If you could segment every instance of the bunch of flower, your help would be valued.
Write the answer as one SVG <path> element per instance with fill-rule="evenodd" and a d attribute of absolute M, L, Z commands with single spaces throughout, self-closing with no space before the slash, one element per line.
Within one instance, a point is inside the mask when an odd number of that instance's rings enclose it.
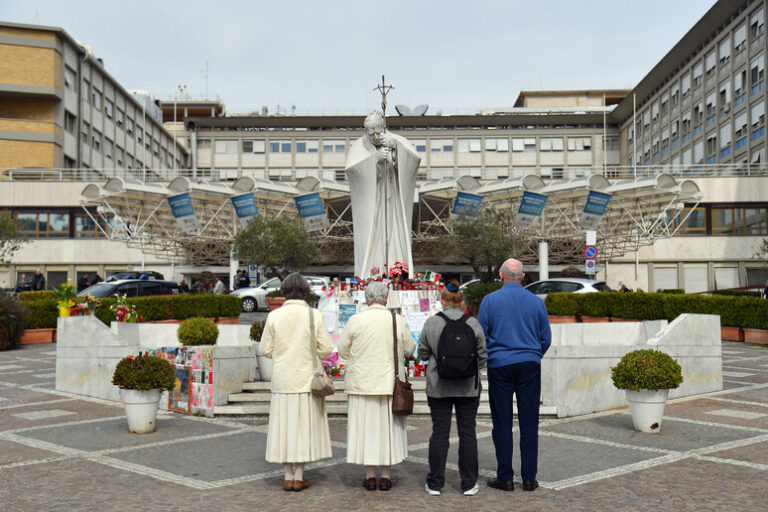
<path fill-rule="evenodd" d="M 126 294 L 121 295 L 117 294 L 115 303 L 109 308 L 115 315 L 115 320 L 118 322 L 137 323 L 143 321 L 143 316 L 139 314 L 134 305 L 129 303 Z"/>
<path fill-rule="evenodd" d="M 389 270 L 389 277 L 393 279 L 396 277 L 403 277 L 409 273 L 409 270 L 407 266 L 404 262 L 399 261 L 394 263 L 392 267 Z"/>
<path fill-rule="evenodd" d="M 90 295 L 86 295 L 84 298 L 84 302 L 87 306 L 88 308 L 92 310 L 96 308 L 100 303 L 99 299 Z"/>
<path fill-rule="evenodd" d="M 59 307 L 71 307 L 75 304 L 75 300 L 77 293 L 75 285 L 72 282 L 69 278 L 66 283 L 62 283 L 59 287 L 52 289 L 57 299 Z"/>

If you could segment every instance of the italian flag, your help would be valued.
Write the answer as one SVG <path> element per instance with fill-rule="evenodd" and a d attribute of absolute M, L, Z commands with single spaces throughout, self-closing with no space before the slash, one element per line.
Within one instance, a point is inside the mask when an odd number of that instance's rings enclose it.
<path fill-rule="evenodd" d="M 424 277 L 426 281 L 434 282 L 436 283 L 440 281 L 441 279 L 441 274 L 430 271 L 426 271 Z"/>

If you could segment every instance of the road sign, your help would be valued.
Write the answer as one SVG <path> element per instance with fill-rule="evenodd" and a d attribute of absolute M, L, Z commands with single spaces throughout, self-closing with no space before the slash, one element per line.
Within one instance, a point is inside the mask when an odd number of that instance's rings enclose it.
<path fill-rule="evenodd" d="M 592 245 L 588 245 L 584 250 L 584 254 L 585 258 L 590 259 L 592 259 L 596 258 L 598 252 L 596 247 Z"/>
<path fill-rule="evenodd" d="M 596 263 L 594 259 L 587 259 L 585 263 L 585 273 L 589 275 L 594 275 L 595 273 L 596 267 Z"/>

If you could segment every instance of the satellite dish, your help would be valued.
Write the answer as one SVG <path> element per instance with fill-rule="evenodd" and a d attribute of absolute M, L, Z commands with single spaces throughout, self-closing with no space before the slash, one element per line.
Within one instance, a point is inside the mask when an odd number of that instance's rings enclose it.
<path fill-rule="evenodd" d="M 413 109 L 413 115 L 420 116 L 424 116 L 426 113 L 429 107 L 430 106 L 426 104 L 422 104 L 417 106 Z"/>
<path fill-rule="evenodd" d="M 396 105 L 395 108 L 399 115 L 402 116 L 409 116 L 414 115 L 410 108 L 404 105 Z"/>

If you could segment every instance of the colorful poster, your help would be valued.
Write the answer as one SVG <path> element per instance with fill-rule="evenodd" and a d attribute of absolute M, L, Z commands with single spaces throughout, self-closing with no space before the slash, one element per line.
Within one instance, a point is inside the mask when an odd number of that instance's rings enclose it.
<path fill-rule="evenodd" d="M 421 332 L 425 323 L 426 319 L 430 316 L 429 313 L 421 312 L 406 312 L 405 317 L 406 321 L 410 328 L 412 332 Z"/>
<path fill-rule="evenodd" d="M 429 312 L 430 310 L 430 302 L 429 298 L 421 298 L 420 300 L 419 298 L 420 310 L 422 312 Z"/>
<path fill-rule="evenodd" d="M 342 332 L 348 321 L 357 311 L 356 305 L 352 304 L 341 304 L 339 307 L 338 322 L 337 324 L 338 332 Z"/>

